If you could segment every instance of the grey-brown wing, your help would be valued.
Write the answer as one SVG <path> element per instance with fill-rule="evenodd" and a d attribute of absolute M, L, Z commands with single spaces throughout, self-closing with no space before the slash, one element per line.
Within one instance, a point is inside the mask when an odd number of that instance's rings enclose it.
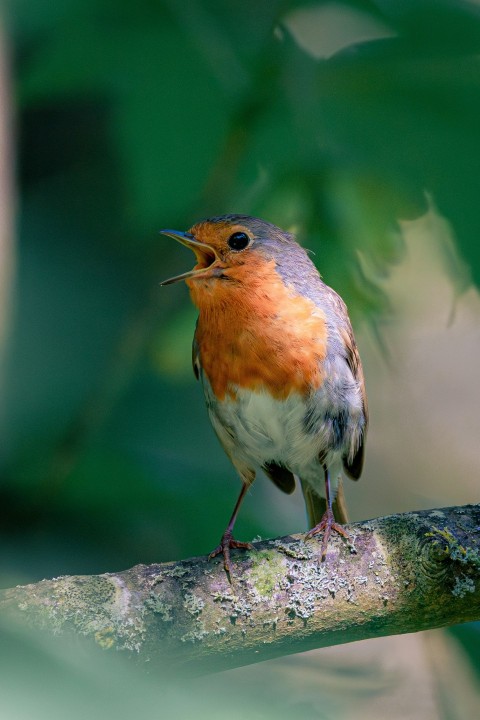
<path fill-rule="evenodd" d="M 359 446 L 354 456 L 351 460 L 346 456 L 343 457 L 343 464 L 346 474 L 353 480 L 358 480 L 360 477 L 363 469 L 365 450 L 365 433 L 363 433 Z"/>
<path fill-rule="evenodd" d="M 273 462 L 270 462 L 265 464 L 262 468 L 267 476 L 271 479 L 278 488 L 287 494 L 291 494 L 295 488 L 295 479 L 292 473 L 284 467 Z"/>
<path fill-rule="evenodd" d="M 364 378 L 363 369 L 351 326 L 348 322 L 343 335 L 346 351 L 346 359 L 354 378 L 357 383 L 361 393 L 363 414 L 363 426 L 361 430 L 359 443 L 356 451 L 353 457 L 346 455 L 342 458 L 345 471 L 350 478 L 357 481 L 361 475 L 364 463 L 366 434 L 368 425 L 368 408 Z"/>

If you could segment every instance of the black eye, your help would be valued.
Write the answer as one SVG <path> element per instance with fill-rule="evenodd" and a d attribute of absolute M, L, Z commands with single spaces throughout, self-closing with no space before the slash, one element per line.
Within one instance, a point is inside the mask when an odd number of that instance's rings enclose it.
<path fill-rule="evenodd" d="M 250 237 L 244 232 L 239 231 L 234 233 L 230 236 L 228 240 L 228 244 L 230 248 L 236 251 L 240 251 L 246 248 L 250 242 Z"/>

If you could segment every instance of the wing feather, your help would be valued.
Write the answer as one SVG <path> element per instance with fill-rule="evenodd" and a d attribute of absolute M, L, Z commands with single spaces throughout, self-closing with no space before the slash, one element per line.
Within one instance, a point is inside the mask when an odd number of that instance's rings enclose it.
<path fill-rule="evenodd" d="M 278 488 L 287 494 L 291 494 L 295 488 L 295 479 L 292 473 L 284 467 L 273 462 L 270 462 L 265 464 L 262 468 L 267 476 L 271 479 Z"/>
<path fill-rule="evenodd" d="M 363 369 L 358 350 L 350 323 L 349 322 L 343 334 L 346 352 L 346 361 L 359 388 L 362 401 L 362 407 L 364 423 L 361 431 L 359 443 L 356 451 L 352 458 L 347 453 L 343 458 L 343 465 L 346 473 L 351 479 L 356 480 L 360 478 L 362 471 L 364 462 L 366 433 L 368 425 L 368 409 Z"/>

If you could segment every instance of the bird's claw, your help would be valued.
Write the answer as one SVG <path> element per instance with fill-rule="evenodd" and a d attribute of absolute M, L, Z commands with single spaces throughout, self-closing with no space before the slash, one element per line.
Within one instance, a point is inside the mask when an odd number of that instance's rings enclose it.
<path fill-rule="evenodd" d="M 321 561 L 324 561 L 326 556 L 329 538 L 333 530 L 348 540 L 352 539 L 343 526 L 336 522 L 332 509 L 327 509 L 319 523 L 306 534 L 306 539 L 309 539 L 322 532 L 324 533 L 322 542 L 321 555 Z"/>
<path fill-rule="evenodd" d="M 224 561 L 224 569 L 229 576 L 231 573 L 230 550 L 233 549 L 245 549 L 252 550 L 253 548 L 252 544 L 247 542 L 241 542 L 234 539 L 231 531 L 226 531 L 222 537 L 219 545 L 209 554 L 208 559 L 212 559 L 218 555 L 222 554 Z"/>

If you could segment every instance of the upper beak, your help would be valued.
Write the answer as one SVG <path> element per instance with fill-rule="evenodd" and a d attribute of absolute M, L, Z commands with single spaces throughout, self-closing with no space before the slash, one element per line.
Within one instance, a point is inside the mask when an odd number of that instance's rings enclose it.
<path fill-rule="evenodd" d="M 190 271 L 184 273 L 162 281 L 159 285 L 167 285 L 199 275 L 210 269 L 213 264 L 220 259 L 215 249 L 211 246 L 201 242 L 197 241 L 191 233 L 178 231 L 169 229 L 159 231 L 163 234 L 173 238 L 192 250 L 195 254 L 197 261 L 196 267 Z"/>

